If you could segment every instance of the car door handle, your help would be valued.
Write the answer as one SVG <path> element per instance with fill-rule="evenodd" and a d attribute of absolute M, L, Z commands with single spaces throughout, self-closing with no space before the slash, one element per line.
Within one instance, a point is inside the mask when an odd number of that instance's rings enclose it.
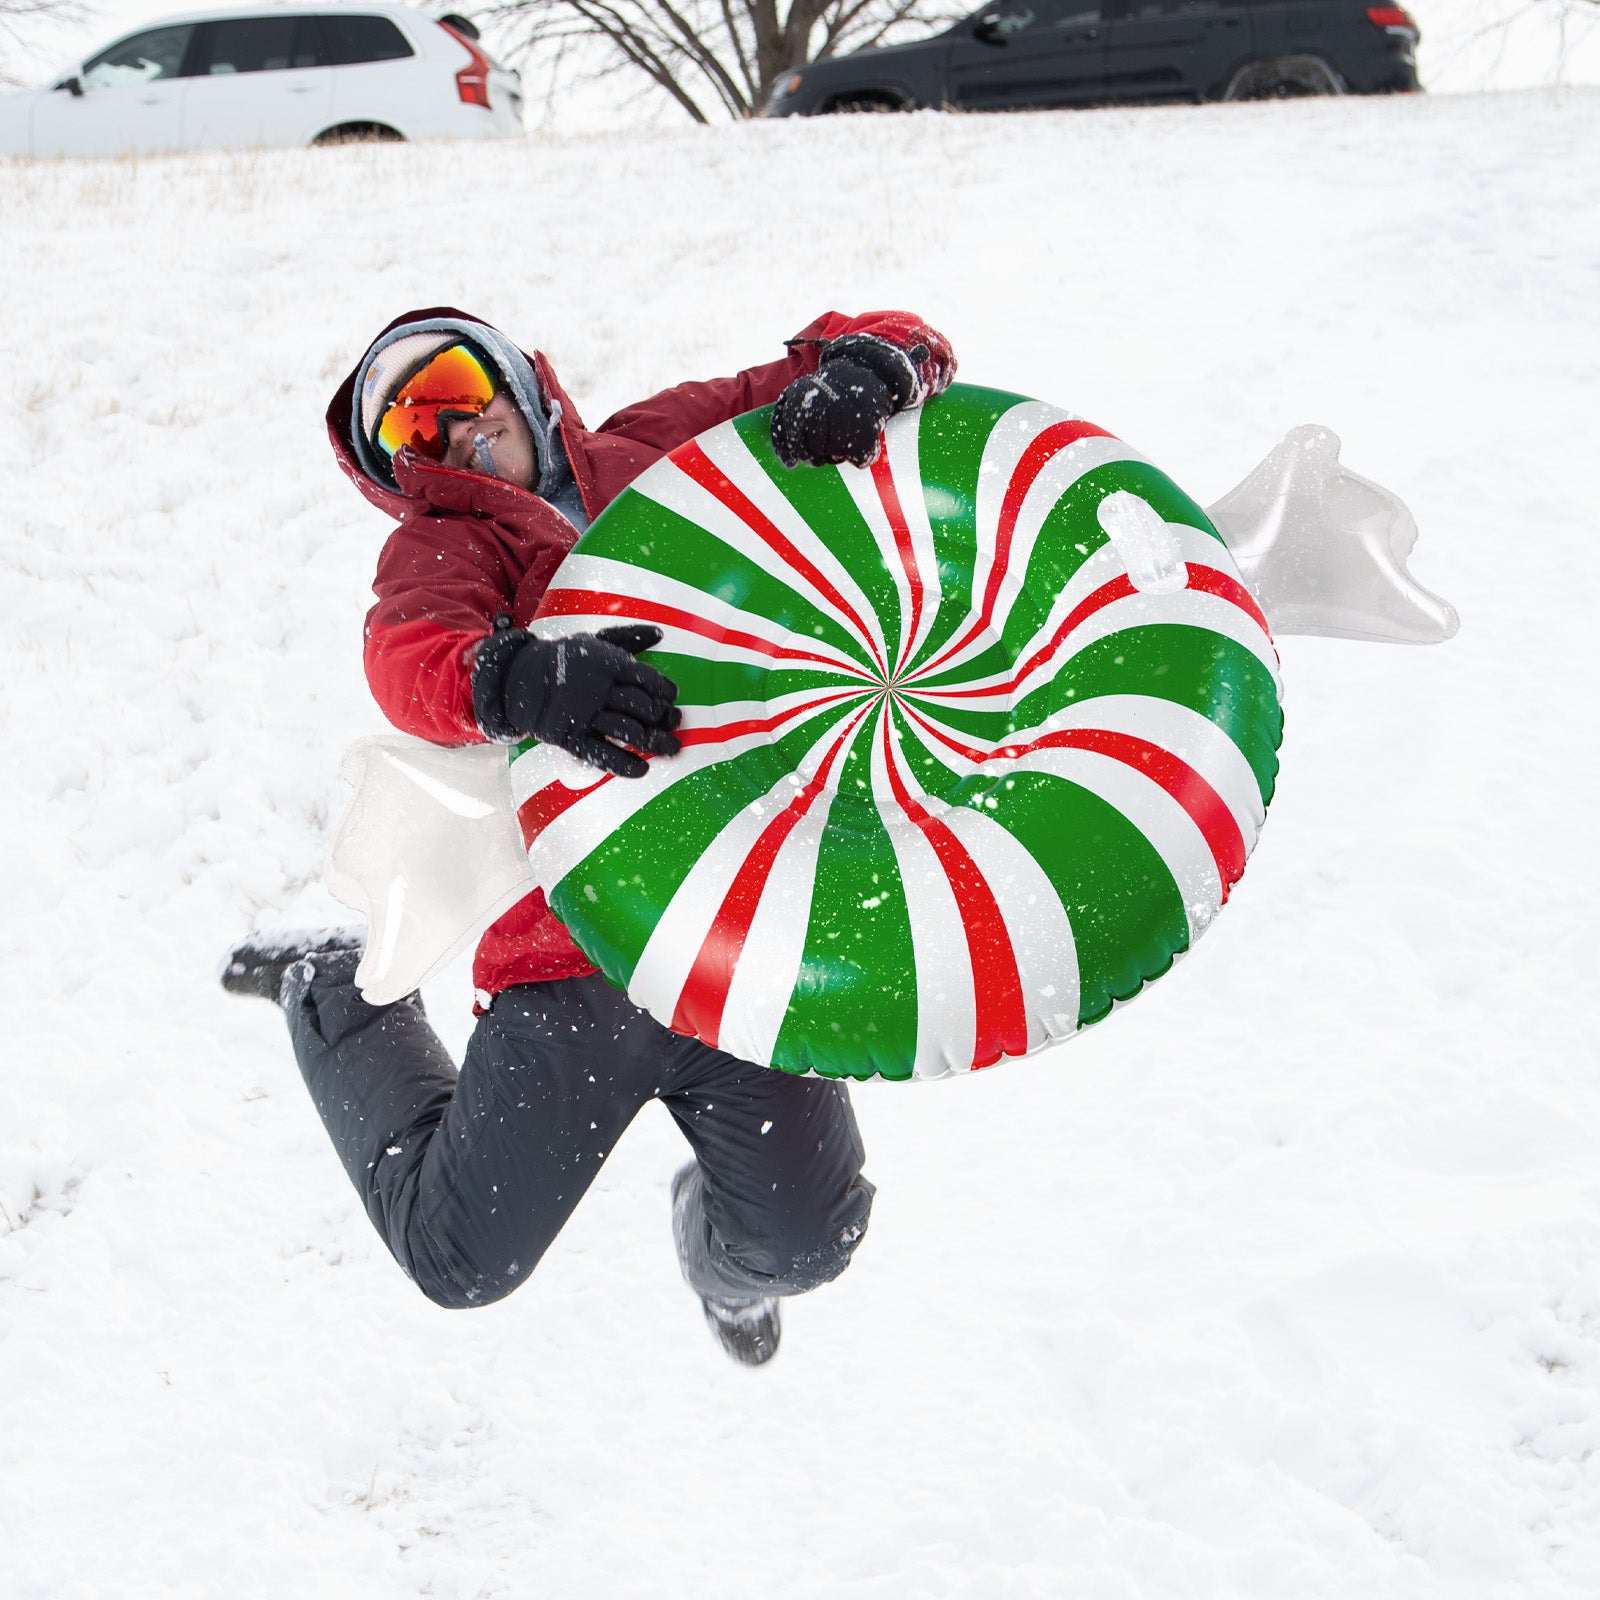
<path fill-rule="evenodd" d="M 297 94 L 307 94 L 317 92 L 317 86 L 308 84 L 297 84 L 290 86 L 290 92 Z"/>

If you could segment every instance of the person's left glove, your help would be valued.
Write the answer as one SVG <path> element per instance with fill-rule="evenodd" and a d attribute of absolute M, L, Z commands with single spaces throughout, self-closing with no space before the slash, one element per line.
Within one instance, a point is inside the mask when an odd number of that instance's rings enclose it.
<path fill-rule="evenodd" d="M 773 446 L 786 468 L 805 462 L 815 465 L 848 463 L 865 468 L 877 458 L 884 423 L 919 398 L 920 380 L 913 357 L 886 340 L 868 334 L 854 334 L 834 341 L 825 349 L 816 372 L 790 381 L 774 405 L 770 429 Z"/>
<path fill-rule="evenodd" d="M 643 777 L 648 764 L 635 750 L 655 755 L 675 755 L 681 747 L 672 730 L 680 724 L 675 683 L 635 656 L 661 642 L 661 629 L 647 625 L 620 625 L 550 640 L 539 639 L 519 628 L 496 633 L 480 647 L 473 674 L 474 709 L 486 736 L 502 740 L 529 737 L 558 746 L 591 766 L 623 777 Z"/>

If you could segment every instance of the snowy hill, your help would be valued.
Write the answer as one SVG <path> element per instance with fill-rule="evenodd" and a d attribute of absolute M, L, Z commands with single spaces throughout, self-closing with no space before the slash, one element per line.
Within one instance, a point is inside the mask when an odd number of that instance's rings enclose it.
<path fill-rule="evenodd" d="M 425 147 L 0 168 L 8 274 L 0 406 L 13 456 L 0 541 L 0 736 L 9 755 L 0 1002 L 0 1593 L 10 1600 L 140 1597 L 815 1596 L 1113 1600 L 1588 1597 L 1600 1590 L 1600 1085 L 1596 1076 L 1592 654 L 1600 581 L 1588 471 L 1596 404 L 1597 91 L 1015 117 L 915 117 L 543 141 L 519 150 Z M 1228 910 L 1182 969 L 1086 1038 L 965 1082 L 867 1087 L 856 1096 L 879 1196 L 871 1234 L 841 1283 L 792 1307 L 781 1359 L 752 1375 L 717 1354 L 672 1261 L 665 1188 L 681 1148 L 666 1116 L 640 1118 L 530 1285 L 468 1316 L 428 1306 L 389 1262 L 325 1144 L 272 1010 L 216 988 L 218 956 L 256 918 L 328 913 L 316 881 L 346 743 L 381 726 L 360 675 L 360 627 L 384 523 L 336 473 L 320 431 L 325 399 L 384 320 L 448 301 L 546 349 L 589 420 L 666 383 L 763 359 L 818 310 L 908 304 L 951 334 L 966 377 L 1080 409 L 1213 501 L 1298 422 L 1331 424 L 1351 467 L 1402 494 L 1423 530 L 1413 569 L 1461 610 L 1461 635 L 1434 651 L 1287 638 L 1284 770 L 1262 842 Z M 430 987 L 429 1008 L 454 1047 L 470 1025 L 463 970 Z"/>

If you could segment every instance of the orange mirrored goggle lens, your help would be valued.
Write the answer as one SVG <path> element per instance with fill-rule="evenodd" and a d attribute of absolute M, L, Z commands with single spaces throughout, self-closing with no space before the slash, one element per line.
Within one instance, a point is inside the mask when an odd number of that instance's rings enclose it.
<path fill-rule="evenodd" d="M 447 447 L 446 424 L 458 417 L 479 415 L 495 396 L 495 380 L 480 358 L 466 346 L 456 345 L 438 353 L 407 381 L 378 424 L 376 442 L 391 457 L 404 446 L 434 458 L 442 457 Z"/>

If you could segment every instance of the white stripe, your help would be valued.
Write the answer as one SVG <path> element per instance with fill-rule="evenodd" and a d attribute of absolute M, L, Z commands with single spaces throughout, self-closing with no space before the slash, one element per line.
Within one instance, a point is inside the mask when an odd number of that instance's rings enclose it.
<path fill-rule="evenodd" d="M 1017 599 L 1023 589 L 1043 524 L 1069 489 L 1087 473 L 1110 463 L 1142 463 L 1143 459 L 1116 438 L 1094 435 L 1071 442 L 1048 460 L 1028 490 L 1018 514 L 1006 570 L 997 593 L 993 629 L 996 634 L 1003 632 Z"/>
<path fill-rule="evenodd" d="M 1064 643 L 1063 653 L 1038 667 L 1016 698 L 1030 691 L 1041 679 L 1060 671 L 1074 656 L 1100 640 L 1131 628 L 1164 625 L 1190 626 L 1228 638 L 1256 657 L 1278 685 L 1277 665 L 1271 642 L 1251 616 L 1229 600 L 1201 591 L 1186 589 L 1169 594 L 1136 593 L 1101 608 L 1072 632 Z"/>
<path fill-rule="evenodd" d="M 940 666 L 941 672 L 957 667 L 986 650 L 1003 631 L 1023 589 L 1042 526 L 1068 488 L 1086 473 L 1110 462 L 1139 462 L 1143 459 L 1115 438 L 1093 435 L 1072 442 L 1050 458 L 1033 481 L 1021 504 L 989 628 Z M 1100 543 L 1104 536 L 1095 528 L 1093 545 L 1079 546 L 1086 559 L 1056 596 L 1045 620 L 1056 625 L 1097 586 L 1124 570 L 1115 550 L 1107 554 Z M 1001 482 L 998 471 L 980 480 L 979 548 L 987 544 L 988 560 L 974 580 L 972 592 L 972 619 L 981 614 L 982 596 L 988 582 L 998 538 L 998 524 L 1006 493 L 1017 464 Z M 1038 643 L 1050 638 L 1051 626 L 1039 629 Z M 1022 651 L 1024 658 L 1037 643 Z"/>
<path fill-rule="evenodd" d="M 709 490 L 698 484 L 668 457 L 656 463 L 630 486 L 637 492 L 714 534 L 754 565 L 779 580 L 826 615 L 834 618 L 853 638 L 858 636 L 854 625 L 814 583 L 789 565 Z M 768 497 L 782 503 L 779 513 L 752 493 L 748 496 L 813 562 L 817 569 L 835 582 L 844 598 L 854 604 L 859 593 L 852 581 L 750 455 L 729 424 L 699 439 L 707 454 L 748 494 L 749 486 L 728 470 L 730 456 L 742 457 L 749 471 L 760 475 Z M 857 609 L 870 628 L 876 628 L 876 620 L 863 602 Z M 736 451 L 716 439 L 725 431 L 731 435 Z"/>
<path fill-rule="evenodd" d="M 799 975 L 809 929 L 817 860 L 833 797 L 829 792 L 818 797 L 810 812 L 798 823 L 782 845 L 751 924 L 727 996 L 719 1045 L 728 1054 L 769 1066 Z"/>
<path fill-rule="evenodd" d="M 890 465 L 910 535 L 913 555 L 923 588 L 922 611 L 916 633 L 905 656 L 909 659 L 928 635 L 942 599 L 941 572 L 926 499 L 931 487 L 921 484 L 920 435 L 924 410 L 920 408 L 893 423 L 886 434 Z"/>
<path fill-rule="evenodd" d="M 1224 620 L 1214 628 L 1244 645 L 1270 670 L 1277 684 L 1277 659 L 1269 639 L 1247 612 L 1227 601 L 1186 590 L 1165 594 L 1139 594 L 1111 604 L 1080 625 L 1063 643 L 1066 653 L 1058 652 L 1040 666 L 1016 695 L 966 701 L 978 709 L 1009 709 L 1043 677 L 1053 673 L 1083 645 L 1120 628 L 1170 621 L 1210 627 L 1205 615 Z M 1032 636 L 1018 646 L 1013 662 L 1024 662 L 1050 641 L 1067 616 L 1103 585 L 1127 573 L 1116 546 L 1105 541 L 1084 561 L 1056 596 L 1048 614 Z M 1225 547 L 1204 531 L 1185 524 L 1171 523 L 1184 560 L 1240 581 L 1237 568 Z M 960 684 L 960 688 L 1002 687 L 1012 668 Z M 990 640 L 983 637 L 937 670 L 939 676 L 988 646 Z M 1195 599 L 1211 605 L 1210 613 L 1195 614 Z M 1160 609 L 1162 602 L 1172 602 L 1174 609 L 1170 617 Z M 1142 601 L 1147 609 L 1134 608 L 1133 601 Z M 1215 608 L 1227 605 L 1232 617 Z"/>
<path fill-rule="evenodd" d="M 1225 731 L 1206 716 L 1178 703 L 1143 695 L 1107 695 L 1066 708 L 1049 720 L 1050 732 L 1060 728 L 1100 728 L 1145 739 L 1171 752 L 1197 771 L 1223 800 L 1241 833 L 1247 854 L 1253 848 L 1267 814 L 1255 773 L 1241 749 Z"/>
<path fill-rule="evenodd" d="M 1160 856 L 1183 898 L 1192 943 L 1205 930 L 1221 905 L 1221 889 L 1216 862 L 1198 826 L 1181 805 L 1151 777 L 1113 758 L 1089 750 L 1046 750 L 1029 759 L 1028 768 L 1067 779 L 1094 793 L 1123 814 L 1144 836 Z"/>
<path fill-rule="evenodd" d="M 924 411 L 920 407 L 891 419 L 884 433 L 887 462 L 911 541 L 911 553 L 922 587 L 922 610 L 908 647 L 903 637 L 911 622 L 911 586 L 892 529 L 870 469 L 838 468 L 840 476 L 878 545 L 884 565 L 896 587 L 900 605 L 901 629 L 900 655 L 910 658 L 930 627 L 940 598 L 939 568 L 921 480 L 920 459 L 920 424 Z"/>
<path fill-rule="evenodd" d="M 741 810 L 703 850 L 659 917 L 641 953 L 629 983 L 629 998 L 670 1027 L 683 987 L 725 897 L 746 858 L 777 810 L 790 803 L 796 791 L 784 780 L 766 795 Z"/>
<path fill-rule="evenodd" d="M 1022 459 L 1040 432 L 1054 424 L 1070 418 L 1069 413 L 1040 401 L 1024 400 L 999 416 L 983 446 L 975 498 L 975 523 L 976 549 L 971 577 L 971 592 L 975 609 L 986 588 L 994 562 L 999 519 L 1007 490 Z"/>
<path fill-rule="evenodd" d="M 851 679 L 842 679 L 836 687 L 799 689 L 764 700 L 740 700 L 685 706 L 679 733 L 732 725 L 745 720 L 765 720 L 794 712 L 785 723 L 766 736 L 773 741 L 784 738 L 804 721 L 808 710 L 826 711 L 842 707 L 852 707 L 868 696 L 883 693 L 880 688 Z"/>
<path fill-rule="evenodd" d="M 763 795 L 740 810 L 706 846 L 662 912 L 650 934 L 630 980 L 629 997 L 670 1027 L 685 982 L 728 892 L 766 827 L 797 798 L 805 780 L 797 781 L 801 772 L 814 772 L 838 737 L 837 729 L 830 729 L 807 753 L 793 773 L 785 774 Z"/>
<path fill-rule="evenodd" d="M 969 806 L 950 807 L 923 791 L 913 778 L 908 785 L 947 826 L 970 855 L 994 896 L 1007 929 L 1020 980 L 1027 1027 L 1028 1052 L 1077 1032 L 1079 1011 L 1079 972 L 1073 931 L 1067 913 L 1045 870 L 1013 834 L 991 817 Z"/>
<path fill-rule="evenodd" d="M 975 1047 L 976 1017 L 973 975 L 959 909 L 945 872 L 924 833 L 894 805 L 880 734 L 873 739 L 872 781 L 901 875 L 910 925 L 917 998 L 917 1018 L 913 1073 L 914 1077 L 939 1077 L 970 1071 Z"/>
<path fill-rule="evenodd" d="M 965 695 L 946 703 L 975 710 L 1010 710 L 1037 687 L 1058 675 L 1076 655 L 1096 642 L 1127 629 L 1163 625 L 1193 626 L 1226 637 L 1246 649 L 1267 669 L 1281 696 L 1276 656 L 1270 639 L 1248 613 L 1231 601 L 1202 591 L 1187 588 L 1166 594 L 1135 591 L 1098 609 L 1075 627 L 1055 653 L 1046 657 L 1012 689 L 1006 689 L 1007 673 L 993 673 L 950 688 L 993 690 L 991 695 Z M 1065 591 L 1050 619 L 1017 654 L 1017 664 L 1027 660 L 1050 639 L 1070 610 L 1086 596 L 1073 596 L 1081 571 Z M 934 705 L 940 704 L 940 688 L 919 690 L 907 685 Z M 1121 575 L 1121 560 L 1116 558 L 1112 576 Z M 1106 582 L 1105 568 L 1096 575 Z"/>
<path fill-rule="evenodd" d="M 736 758 L 761 745 L 774 743 L 773 735 L 758 731 L 716 744 L 686 746 L 677 756 L 652 759 L 644 776 L 637 779 L 616 778 L 566 810 L 543 830 L 528 853 L 537 883 L 548 891 L 641 807 L 677 783 L 702 770 Z M 519 808 L 527 798 L 551 782 L 563 782 L 572 787 L 592 782 L 594 771 L 553 746 L 537 745 L 514 762 L 511 769 L 513 792 Z M 779 738 L 794 730 L 784 729 Z"/>
<path fill-rule="evenodd" d="M 547 595 L 554 596 L 572 590 L 612 594 L 625 601 L 635 599 L 671 606 L 703 620 L 726 632 L 742 631 L 781 647 L 795 648 L 826 656 L 842 668 L 860 672 L 863 665 L 810 633 L 800 632 L 752 612 L 742 610 L 712 593 L 672 578 L 608 558 L 571 554 L 564 559 Z M 662 625 L 666 636 L 662 647 L 702 656 L 710 649 L 734 659 L 768 660 L 756 652 L 670 625 Z M 626 615 L 573 615 L 535 618 L 533 631 L 546 639 L 632 620 Z"/>
<path fill-rule="evenodd" d="M 704 755 L 711 751 L 740 753 L 759 741 L 776 742 L 785 738 L 806 720 L 807 712 L 848 711 L 864 697 L 882 691 L 851 679 L 842 679 L 837 687 L 799 689 L 765 700 L 742 700 L 684 706 L 680 735 L 793 713 L 788 721 L 772 730 L 748 733 L 719 745 L 691 746 L 687 753 L 651 760 L 649 778 L 625 780 L 628 784 L 647 783 L 665 766 L 667 784 L 705 764 Z M 554 780 L 583 790 L 593 786 L 599 775 L 596 769 L 550 745 L 538 745 L 511 764 L 511 795 L 518 808 L 539 789 Z"/>
<path fill-rule="evenodd" d="M 1022 744 L 1065 729 L 1102 729 L 1148 740 L 1192 766 L 1222 798 L 1240 831 L 1247 853 L 1253 848 L 1266 814 L 1252 766 L 1230 736 L 1207 716 L 1176 703 L 1145 695 L 1102 695 L 1061 708 L 1035 728 L 1013 732 L 1001 741 L 962 733 L 960 741 L 981 751 Z M 918 727 L 917 736 L 926 739 L 942 761 L 964 776 L 978 772 L 995 781 L 1013 770 L 1033 770 L 1041 753 L 975 762 L 959 752 L 950 750 Z"/>
<path fill-rule="evenodd" d="M 1015 666 L 1048 643 L 1067 616 L 1095 591 L 1122 574 L 1120 561 L 1114 549 L 1107 543 L 1090 555 L 1057 594 L 1051 607 L 1033 634 L 1018 648 L 1012 663 L 1001 671 L 952 683 L 945 687 L 973 688 L 988 686 L 999 687 L 1008 679 Z M 994 641 L 987 634 L 939 667 L 933 675 L 942 678 L 985 649 Z M 915 686 L 912 678 L 907 687 Z"/>
<path fill-rule="evenodd" d="M 831 582 L 867 625 L 882 657 L 887 653 L 882 620 L 848 569 L 827 543 L 822 529 L 813 529 L 751 452 L 736 428 L 730 422 L 699 437 L 699 442 L 708 457 Z M 784 564 L 778 570 L 792 586 L 799 576 Z M 836 469 L 843 478 L 863 470 L 847 466 Z M 834 610 L 831 602 L 822 600 L 823 609 Z M 768 563 L 781 559 L 767 552 Z M 854 633 L 853 627 L 841 616 L 840 620 Z"/>

